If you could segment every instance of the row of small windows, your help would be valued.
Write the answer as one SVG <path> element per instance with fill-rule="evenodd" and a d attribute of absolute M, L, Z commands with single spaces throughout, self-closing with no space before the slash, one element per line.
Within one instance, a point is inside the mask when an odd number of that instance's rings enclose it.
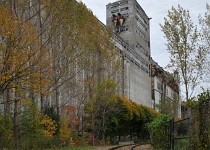
<path fill-rule="evenodd" d="M 162 85 L 161 83 L 157 82 L 157 87 L 161 92 L 163 90 Z"/>
<path fill-rule="evenodd" d="M 142 70 L 147 73 L 148 73 L 148 71 L 145 67 L 141 65 L 141 70 Z"/>
<path fill-rule="evenodd" d="M 123 56 L 129 60 L 137 66 L 138 66 L 139 70 L 141 66 L 141 70 L 147 73 L 148 75 L 148 69 L 147 69 L 142 65 L 141 65 L 131 57 L 127 54 L 125 52 L 124 54 L 122 50 L 120 50 L 120 52 Z"/>
<path fill-rule="evenodd" d="M 128 10 L 128 7 L 123 7 L 125 8 L 121 8 L 120 11 L 123 11 Z"/>
<path fill-rule="evenodd" d="M 146 17 L 147 19 L 145 12 L 144 11 L 139 4 L 136 4 L 136 8 L 137 12 L 144 20 L 147 25 L 147 23 L 145 19 Z M 139 13 L 139 11 L 140 11 L 140 12 Z"/>
<path fill-rule="evenodd" d="M 126 46 L 125 44 L 124 47 L 129 53 L 130 53 L 134 56 L 137 58 L 135 59 L 137 59 L 143 64 L 148 67 L 148 62 L 138 54 L 132 49 L 131 48 Z M 120 41 L 120 39 L 119 41 L 116 37 L 115 40 L 115 41 L 121 45 L 122 45 Z"/>
<path fill-rule="evenodd" d="M 121 15 L 125 17 L 128 17 L 130 15 L 127 13 L 122 13 Z"/>
<path fill-rule="evenodd" d="M 136 46 L 142 53 L 148 57 L 148 52 L 137 42 L 136 41 Z"/>
<path fill-rule="evenodd" d="M 143 16 L 146 16 L 141 13 L 136 9 L 137 14 L 142 18 L 145 24 L 148 24 L 145 18 L 147 18 Z"/>
<path fill-rule="evenodd" d="M 117 9 L 111 11 L 112 15 L 114 13 L 118 13 L 120 11 L 124 11 L 130 9 L 128 7 L 124 7 L 124 8 L 119 9 L 121 10 Z"/>
<path fill-rule="evenodd" d="M 139 36 L 140 35 L 141 38 L 146 42 L 148 42 L 148 40 L 146 36 L 137 28 L 136 27 L 136 32 Z"/>
<path fill-rule="evenodd" d="M 118 9 L 111 11 L 111 13 L 115 13 L 119 12 L 119 9 Z"/>
<path fill-rule="evenodd" d="M 125 1 L 119 1 L 111 4 L 111 8 L 112 8 L 122 5 L 128 4 L 128 0 L 123 0 Z"/>
<path fill-rule="evenodd" d="M 135 17 L 138 22 L 139 22 L 143 27 L 147 32 L 147 27 L 146 26 L 140 18 L 136 15 Z"/>
<path fill-rule="evenodd" d="M 125 25 L 125 26 L 114 28 L 112 29 L 116 31 L 114 32 L 123 32 L 128 31 L 128 25 Z"/>

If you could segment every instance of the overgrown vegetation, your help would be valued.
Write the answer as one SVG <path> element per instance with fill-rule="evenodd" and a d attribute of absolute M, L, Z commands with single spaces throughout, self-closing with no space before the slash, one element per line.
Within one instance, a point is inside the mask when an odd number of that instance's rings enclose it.
<path fill-rule="evenodd" d="M 210 147 L 210 139 L 209 137 L 210 133 L 209 129 L 210 123 L 209 117 L 210 113 L 209 111 L 210 107 L 210 95 L 209 91 L 204 91 L 204 92 L 198 95 L 197 98 L 192 99 L 188 102 L 187 106 L 192 108 L 193 112 L 193 119 L 194 123 L 191 128 L 192 132 L 193 132 L 192 139 L 192 145 L 193 149 L 197 149 L 208 150 Z"/>
<path fill-rule="evenodd" d="M 21 114 L 18 118 L 19 120 L 18 140 L 14 143 L 13 136 L 12 115 L 0 114 L 0 137 L 1 141 L 0 143 L 1 149 L 4 148 L 12 149 L 16 147 L 23 149 L 36 149 L 53 148 L 63 146 L 72 146 L 70 147 L 84 146 L 92 143 L 93 141 L 91 129 L 88 122 L 84 123 L 83 126 L 85 127 L 83 133 L 78 133 L 74 122 L 78 121 L 76 118 L 72 119 L 72 115 L 68 114 L 72 107 L 65 108 L 68 109 L 62 113 L 63 115 L 59 121 L 54 120 L 46 114 L 42 115 L 36 104 L 28 100 L 22 101 L 22 109 L 20 113 Z M 110 144 L 115 142 L 114 138 L 118 137 L 120 141 L 126 136 L 137 137 L 143 139 L 149 139 L 149 133 L 146 129 L 145 124 L 151 121 L 158 116 L 158 113 L 151 109 L 141 105 L 138 105 L 130 100 L 126 99 L 127 98 L 117 96 L 114 107 L 119 111 L 113 111 L 105 116 L 108 118 L 104 121 L 106 129 L 105 134 L 106 142 L 101 135 L 105 132 L 101 128 L 101 122 L 100 113 L 96 114 L 95 123 L 95 132 L 100 135 L 94 138 L 98 144 L 106 144 Z M 59 130 L 60 131 L 56 132 L 58 124 L 59 126 Z M 87 113 L 87 116 L 91 116 L 91 113 Z M 47 106 L 46 109 L 50 109 Z"/>
<path fill-rule="evenodd" d="M 116 90 L 120 88 L 122 80 L 121 75 L 122 71 L 121 66 L 122 61 L 111 40 L 112 34 L 110 27 L 103 27 L 91 11 L 87 9 L 83 3 L 72 0 L 9 0 L 11 1 L 0 0 L 0 96 L 1 100 L 0 104 L 3 108 L 0 112 L 0 149 L 38 149 L 55 148 L 65 146 L 74 147 L 99 144 L 101 145 L 114 143 L 118 141 L 138 139 L 149 139 L 150 135 L 149 130 L 152 133 L 153 141 L 159 149 L 163 149 L 167 147 L 167 138 L 165 130 L 167 127 L 167 122 L 172 118 L 168 115 L 160 114 L 154 110 L 145 106 L 137 104 L 126 98 L 121 96 L 116 96 Z M 169 43 L 168 48 L 173 56 L 171 62 L 176 67 L 180 67 L 187 94 L 192 80 L 192 88 L 197 85 L 197 75 L 202 75 L 199 71 L 203 66 L 205 53 L 209 47 L 209 38 L 208 34 L 209 24 L 209 6 L 207 5 L 208 12 L 204 19 L 200 20 L 205 28 L 205 39 L 208 44 L 204 47 L 197 47 L 194 42 L 198 39 L 197 29 L 192 30 L 193 25 L 189 20 L 188 13 L 180 7 L 177 10 L 173 8 L 169 14 L 173 27 L 171 31 L 178 31 L 174 38 L 179 42 L 175 42 Z M 208 150 L 209 146 L 208 113 L 208 103 L 206 99 L 209 94 L 204 93 L 199 96 L 198 102 L 192 101 L 192 106 L 198 116 L 195 116 L 196 123 L 195 126 L 196 132 L 194 140 L 194 147 Z M 179 43 L 181 41 L 187 41 L 188 34 L 185 29 L 192 31 L 190 43 Z M 168 20 L 162 28 L 168 39 Z M 176 25 L 177 18 L 181 19 L 180 30 L 176 30 Z M 199 55 L 190 56 L 196 51 Z M 206 106 L 201 110 L 200 105 Z M 186 33 L 177 37 L 182 32 Z M 195 73 L 191 72 L 198 68 Z M 183 18 L 179 16 L 183 14 Z"/>
<path fill-rule="evenodd" d="M 172 118 L 169 114 L 161 114 L 151 122 L 147 124 L 147 126 L 150 132 L 151 136 L 152 142 L 155 148 L 157 148 L 159 150 L 164 150 L 169 148 L 169 143 L 170 143 L 169 139 L 169 135 L 168 131 L 169 123 Z"/>

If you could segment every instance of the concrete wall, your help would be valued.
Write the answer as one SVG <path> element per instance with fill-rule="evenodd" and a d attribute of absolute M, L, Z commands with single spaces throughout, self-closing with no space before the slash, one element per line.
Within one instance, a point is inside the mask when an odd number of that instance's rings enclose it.
<path fill-rule="evenodd" d="M 106 10 L 107 20 L 107 25 L 111 26 L 113 30 L 116 34 L 115 39 L 116 43 L 116 47 L 121 51 L 121 55 L 123 55 L 124 61 L 124 70 L 125 90 L 124 92 L 126 97 L 139 104 L 142 104 L 149 107 L 152 107 L 151 90 L 150 62 L 150 47 L 147 45 L 150 40 L 149 21 L 147 16 L 139 4 L 134 0 L 120 0 L 122 1 L 117 1 L 113 3 L 108 4 L 106 7 L 107 11 Z M 112 20 L 112 14 L 118 15 L 116 14 L 121 13 L 125 17 L 125 21 L 122 27 L 117 26 L 116 29 Z M 148 30 L 142 29 L 141 22 L 136 19 L 137 14 L 140 20 L 143 16 L 142 20 L 146 20 L 145 26 Z M 125 30 L 121 30 L 119 33 L 119 29 L 127 29 Z M 140 47 L 137 47 L 137 43 L 139 43 Z"/>

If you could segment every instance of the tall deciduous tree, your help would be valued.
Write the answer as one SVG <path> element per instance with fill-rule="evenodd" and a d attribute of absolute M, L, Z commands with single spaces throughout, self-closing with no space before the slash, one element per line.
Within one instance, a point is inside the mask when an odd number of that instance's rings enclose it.
<path fill-rule="evenodd" d="M 176 112 L 178 107 L 178 103 L 175 101 L 171 101 L 170 99 L 166 98 L 162 99 L 159 101 L 159 104 L 156 104 L 156 106 L 158 109 L 160 113 L 165 114 L 169 114 L 174 117 L 176 116 Z"/>
<path fill-rule="evenodd" d="M 95 91 L 91 98 L 86 102 L 85 107 L 86 112 L 89 114 L 90 121 L 92 134 L 92 144 L 94 145 L 95 134 L 97 130 L 98 134 L 100 131 L 102 135 L 102 139 L 103 143 L 105 139 L 105 134 L 107 127 L 107 121 L 109 117 L 110 119 L 111 114 L 114 110 L 116 102 L 115 91 L 116 83 L 112 80 L 114 79 L 105 79 L 101 81 L 101 83 L 95 89 L 91 89 Z"/>
<path fill-rule="evenodd" d="M 47 54 L 47 49 L 40 50 L 40 46 L 39 35 L 34 27 L 30 23 L 26 22 L 22 19 L 18 18 L 15 14 L 8 11 L 11 10 L 6 7 L 1 7 L 0 10 L 1 11 L 0 18 L 0 28 L 1 32 L 0 49 L 0 96 L 6 90 L 10 92 L 12 96 L 14 104 L 14 136 L 17 142 L 18 130 L 18 104 L 22 98 L 30 97 L 29 91 L 37 95 L 47 86 L 49 82 L 47 78 L 48 74 L 41 74 L 40 76 L 39 69 L 42 68 L 47 68 L 51 66 L 50 59 Z M 3 103 L 9 103 L 7 100 L 6 102 Z"/>
<path fill-rule="evenodd" d="M 173 7 L 171 11 L 168 11 L 168 13 L 167 18 L 164 18 L 164 24 L 162 25 L 160 24 L 162 30 L 165 36 L 164 36 L 167 40 L 167 49 L 170 54 L 170 62 L 168 65 L 168 67 L 179 72 L 180 78 L 180 82 L 184 85 L 185 89 L 185 98 L 188 99 L 193 95 L 194 90 L 198 85 L 202 77 L 203 69 L 203 62 L 205 55 L 203 50 L 198 44 L 199 39 L 199 35 L 197 30 L 197 26 L 195 26 L 191 20 L 191 18 L 188 10 L 183 9 L 179 4 L 177 9 Z"/>
<path fill-rule="evenodd" d="M 205 15 L 203 18 L 200 14 L 199 19 L 199 23 L 201 26 L 201 38 L 203 46 L 204 49 L 206 50 L 207 58 L 204 64 L 205 64 L 205 72 L 206 70 L 205 75 L 206 75 L 204 79 L 204 82 L 210 82 L 209 76 L 210 72 L 210 68 L 209 67 L 210 63 L 209 59 L 210 61 L 210 5 L 208 4 L 206 4 L 206 10 Z"/>

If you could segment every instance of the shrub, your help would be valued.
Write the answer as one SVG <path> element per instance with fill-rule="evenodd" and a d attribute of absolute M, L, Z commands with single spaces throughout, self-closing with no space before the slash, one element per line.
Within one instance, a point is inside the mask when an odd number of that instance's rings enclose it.
<path fill-rule="evenodd" d="M 155 148 L 160 149 L 168 149 L 169 140 L 168 135 L 167 128 L 168 130 L 169 123 L 172 118 L 170 115 L 166 114 L 161 114 L 151 122 L 147 124 L 147 126 L 150 132 L 151 136 L 151 138 L 155 147 Z"/>

